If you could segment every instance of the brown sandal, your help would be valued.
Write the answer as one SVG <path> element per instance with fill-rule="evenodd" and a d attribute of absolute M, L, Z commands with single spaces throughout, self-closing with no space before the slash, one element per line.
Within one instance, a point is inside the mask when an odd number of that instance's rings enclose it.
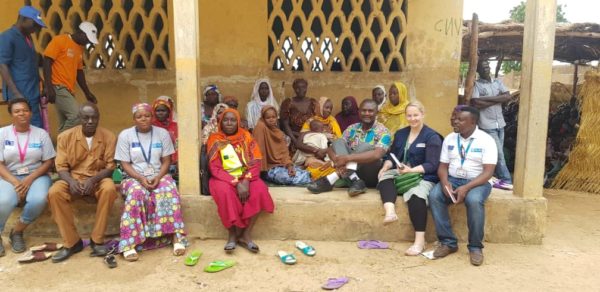
<path fill-rule="evenodd" d="M 26 254 L 20 258 L 18 260 L 19 263 L 29 263 L 45 261 L 46 260 L 52 256 L 52 253 L 48 252 L 38 251 L 31 251 Z"/>
<path fill-rule="evenodd" d="M 41 251 L 56 251 L 62 248 L 64 246 L 63 245 L 59 243 L 47 242 L 41 245 L 30 247 L 30 251 L 34 252 Z"/>

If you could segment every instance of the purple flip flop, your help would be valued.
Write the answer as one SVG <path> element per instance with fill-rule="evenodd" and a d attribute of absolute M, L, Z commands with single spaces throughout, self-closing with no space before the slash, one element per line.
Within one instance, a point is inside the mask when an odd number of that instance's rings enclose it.
<path fill-rule="evenodd" d="M 342 277 L 338 278 L 329 278 L 326 283 L 322 286 L 323 289 L 328 290 L 332 290 L 341 288 L 344 285 L 349 282 L 349 278 L 345 277 Z"/>
<path fill-rule="evenodd" d="M 387 249 L 389 248 L 389 244 L 388 243 L 376 240 L 360 240 L 362 241 L 358 241 L 358 247 L 361 249 Z"/>

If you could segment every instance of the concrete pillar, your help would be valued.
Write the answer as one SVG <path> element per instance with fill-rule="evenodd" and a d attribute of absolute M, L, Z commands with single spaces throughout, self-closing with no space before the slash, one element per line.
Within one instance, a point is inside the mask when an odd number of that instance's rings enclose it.
<path fill-rule="evenodd" d="M 526 6 L 526 16 L 524 30 L 520 103 L 518 119 L 519 123 L 518 128 L 514 176 L 514 194 L 526 198 L 538 198 L 543 196 L 543 180 L 545 169 L 545 154 L 547 135 L 549 104 L 555 36 L 556 0 L 528 0 Z"/>
<path fill-rule="evenodd" d="M 201 94 L 198 89 L 199 67 L 199 28 L 198 1 L 178 0 L 173 2 L 173 18 L 176 79 L 176 85 L 179 134 L 178 144 L 179 158 L 179 192 L 186 195 L 200 195 L 200 179 L 199 168 L 200 146 L 199 105 L 198 98 Z"/>

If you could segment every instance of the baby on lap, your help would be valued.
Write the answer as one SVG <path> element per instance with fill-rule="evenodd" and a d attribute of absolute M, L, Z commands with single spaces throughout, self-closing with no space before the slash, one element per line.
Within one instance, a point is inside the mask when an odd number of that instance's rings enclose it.
<path fill-rule="evenodd" d="M 320 149 L 324 149 L 328 148 L 328 140 L 327 135 L 323 132 L 324 124 L 317 120 L 313 120 L 309 123 L 310 131 L 302 132 L 300 137 L 304 144 Z M 292 160 L 294 164 L 298 165 L 302 165 L 306 167 L 318 168 L 324 165 L 330 161 L 326 155 L 325 162 L 317 158 L 312 153 L 308 153 L 298 150 L 295 154 Z"/>

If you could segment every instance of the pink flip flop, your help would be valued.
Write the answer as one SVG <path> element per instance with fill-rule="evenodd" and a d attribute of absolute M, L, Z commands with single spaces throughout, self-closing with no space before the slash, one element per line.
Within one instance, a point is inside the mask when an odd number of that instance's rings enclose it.
<path fill-rule="evenodd" d="M 358 247 L 361 249 L 387 249 L 389 248 L 389 244 L 388 243 L 376 240 L 362 240 L 358 242 Z"/>
<path fill-rule="evenodd" d="M 344 285 L 349 282 L 349 278 L 345 277 L 342 277 L 338 278 L 329 278 L 326 283 L 322 286 L 323 289 L 328 290 L 332 290 L 341 288 Z"/>

